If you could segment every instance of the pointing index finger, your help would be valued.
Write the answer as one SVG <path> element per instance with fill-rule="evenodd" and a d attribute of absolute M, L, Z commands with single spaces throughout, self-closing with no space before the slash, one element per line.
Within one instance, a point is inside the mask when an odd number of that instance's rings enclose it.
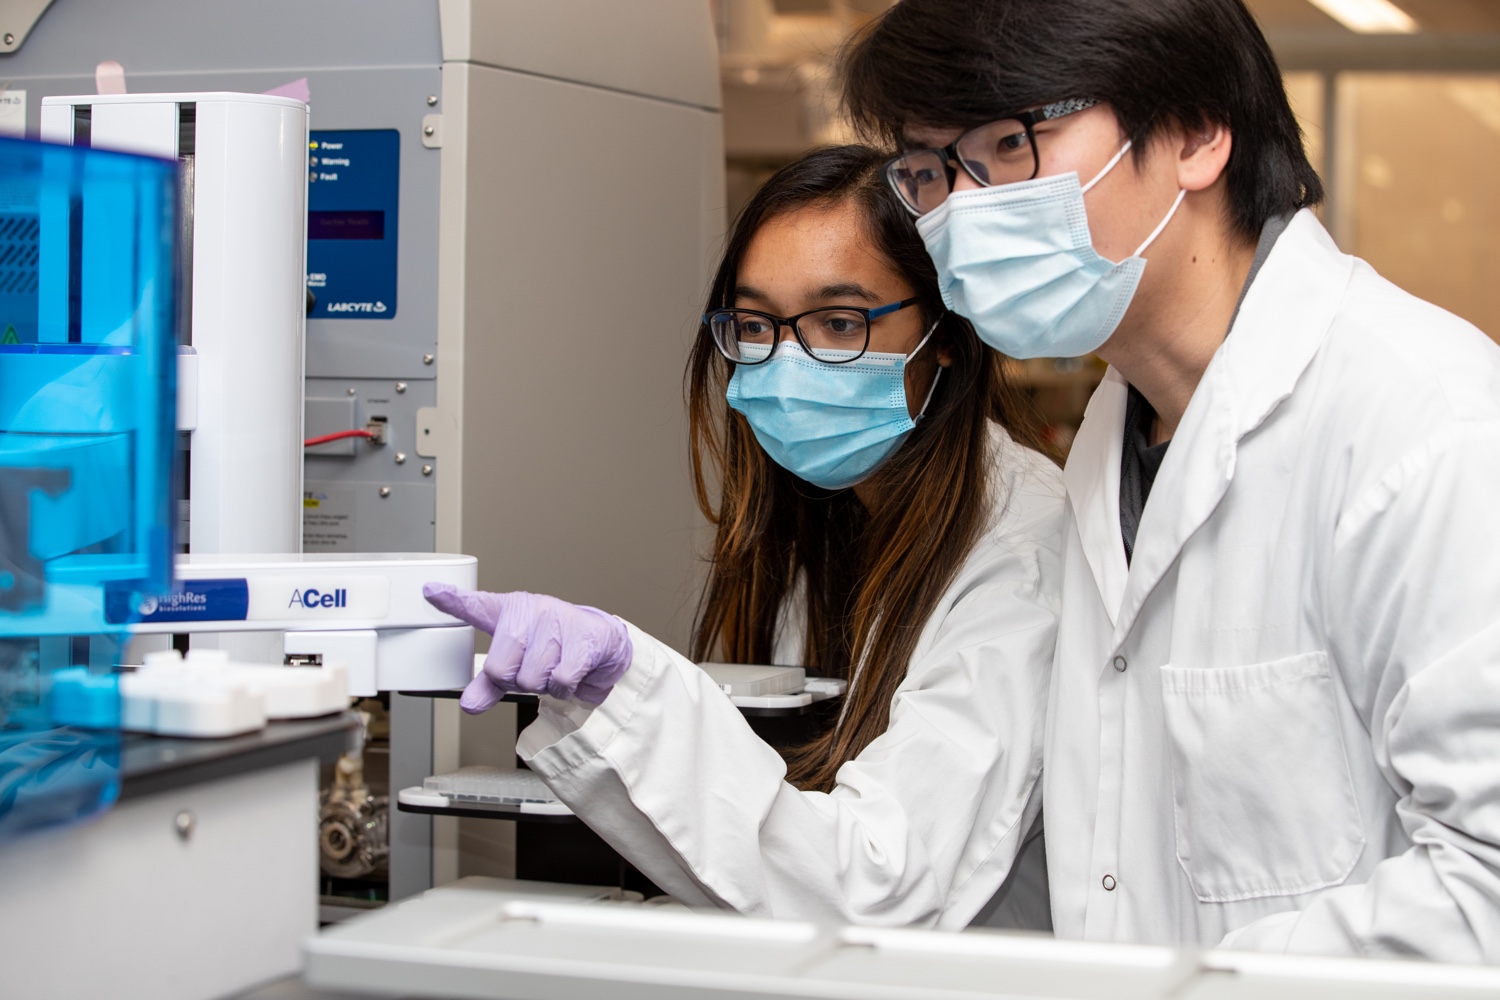
<path fill-rule="evenodd" d="M 502 609 L 498 595 L 462 589 L 445 583 L 426 583 L 423 588 L 423 596 L 437 609 L 489 634 L 493 634 Z"/>

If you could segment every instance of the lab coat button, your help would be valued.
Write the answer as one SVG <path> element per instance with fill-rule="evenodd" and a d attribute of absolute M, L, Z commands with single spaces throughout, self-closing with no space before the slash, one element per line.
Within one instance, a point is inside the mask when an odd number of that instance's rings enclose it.
<path fill-rule="evenodd" d="M 1103 888 L 1107 891 L 1113 891 L 1116 887 L 1116 879 L 1110 873 L 1103 876 L 1102 882 Z"/>
<path fill-rule="evenodd" d="M 1127 668 L 1127 661 L 1125 657 L 1118 655 L 1113 658 L 1112 665 L 1117 672 L 1124 672 Z"/>

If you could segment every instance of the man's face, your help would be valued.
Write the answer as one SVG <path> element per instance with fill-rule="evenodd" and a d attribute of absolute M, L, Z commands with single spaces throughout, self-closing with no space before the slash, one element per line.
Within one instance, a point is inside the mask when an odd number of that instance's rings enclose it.
<path fill-rule="evenodd" d="M 1084 196 L 1094 248 L 1108 260 L 1118 261 L 1132 254 L 1163 218 L 1178 193 L 1178 181 L 1169 142 L 1154 142 L 1138 166 L 1133 149 Z M 1088 184 L 1127 141 L 1111 107 L 1102 104 L 1049 121 L 1037 123 L 1033 128 L 1039 165 L 1038 178 L 1076 172 L 1082 184 Z M 962 131 L 910 125 L 903 129 L 903 145 L 910 149 L 943 147 L 954 141 Z M 972 190 L 982 187 L 962 169 L 957 170 L 954 191 Z"/>

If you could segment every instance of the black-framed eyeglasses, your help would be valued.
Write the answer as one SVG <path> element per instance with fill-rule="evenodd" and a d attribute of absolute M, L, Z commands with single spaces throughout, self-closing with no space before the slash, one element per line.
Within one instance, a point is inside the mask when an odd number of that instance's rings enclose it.
<path fill-rule="evenodd" d="M 859 359 L 868 349 L 871 322 L 917 303 L 920 299 L 913 297 L 873 308 L 846 306 L 822 307 L 789 317 L 779 317 L 763 311 L 744 309 L 720 309 L 709 312 L 703 318 L 720 353 L 730 361 L 740 365 L 755 365 L 769 360 L 775 351 L 781 328 L 791 326 L 798 344 L 814 359 L 829 364 L 845 364 Z"/>
<path fill-rule="evenodd" d="M 915 216 L 925 215 L 942 204 L 953 190 L 959 166 L 980 185 L 986 187 L 1027 181 L 1036 177 L 1041 166 L 1034 127 L 1039 122 L 1054 120 L 1096 106 L 1099 100 L 1080 98 L 1051 103 L 1039 109 L 1021 112 L 969 130 L 941 149 L 913 150 L 893 158 L 883 166 L 884 176 L 905 207 Z"/>

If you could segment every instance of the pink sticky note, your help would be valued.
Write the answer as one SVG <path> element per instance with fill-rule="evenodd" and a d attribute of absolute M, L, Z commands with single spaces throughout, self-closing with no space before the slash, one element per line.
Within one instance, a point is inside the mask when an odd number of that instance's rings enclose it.
<path fill-rule="evenodd" d="M 112 60 L 106 60 L 97 64 L 95 72 L 96 84 L 96 93 L 100 95 L 122 95 L 127 93 L 123 66 L 119 62 Z"/>
<path fill-rule="evenodd" d="M 304 77 L 263 92 L 267 96 L 278 96 L 292 98 L 306 103 L 310 103 L 310 90 L 307 78 Z"/>

